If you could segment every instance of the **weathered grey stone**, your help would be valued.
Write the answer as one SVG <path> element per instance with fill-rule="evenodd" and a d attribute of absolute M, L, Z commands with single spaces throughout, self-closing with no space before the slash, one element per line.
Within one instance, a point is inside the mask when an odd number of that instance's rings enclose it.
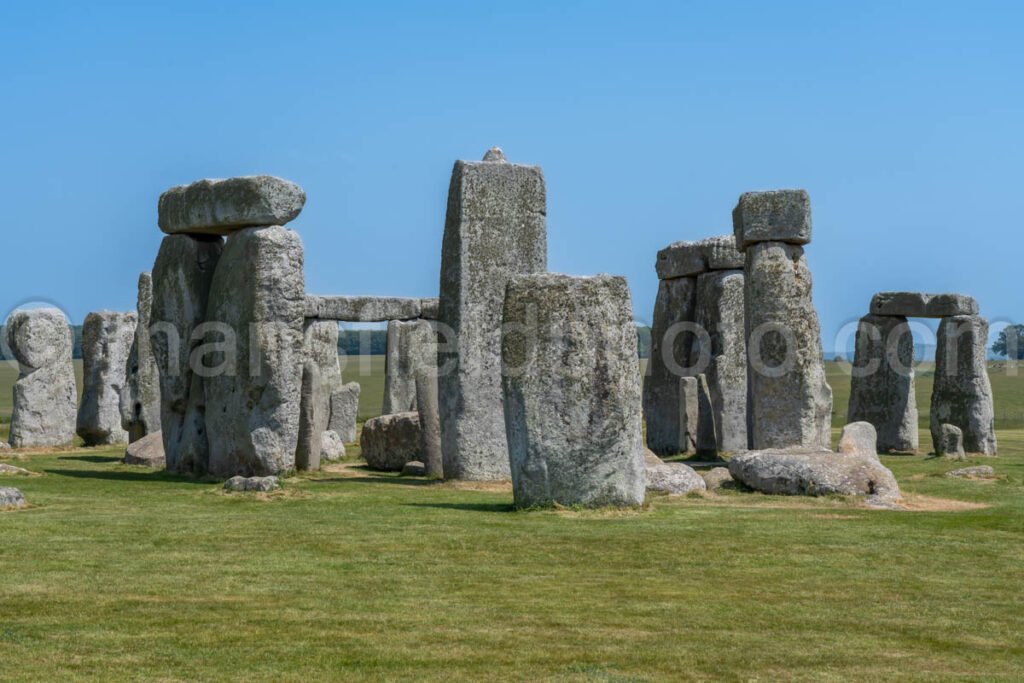
<path fill-rule="evenodd" d="M 152 272 L 153 290 L 151 338 L 153 356 L 159 372 L 161 403 L 161 430 L 163 435 L 167 469 L 175 473 L 201 475 L 207 471 L 209 450 L 206 432 L 204 378 L 193 371 L 190 356 L 200 342 L 192 338 L 195 331 L 205 321 L 210 288 L 215 270 L 223 250 L 223 240 L 218 237 L 195 238 L 187 235 L 174 235 L 163 238 Z M 246 334 L 244 329 L 235 334 Z"/>
<path fill-rule="evenodd" d="M 133 442 L 147 435 L 160 431 L 161 401 L 159 371 L 153 354 L 150 333 L 152 322 L 152 310 L 153 290 L 151 273 L 145 272 L 139 276 L 137 306 L 138 322 L 125 369 L 126 381 L 119 398 L 119 407 L 121 415 L 121 426 L 128 434 L 129 441 Z"/>
<path fill-rule="evenodd" d="M 717 445 L 718 441 L 713 405 L 706 376 L 702 374 L 697 377 L 697 423 L 696 454 L 701 457 L 716 458 L 718 453 Z"/>
<path fill-rule="evenodd" d="M 734 235 L 738 249 L 742 251 L 753 244 L 761 242 L 780 242 L 798 245 L 808 244 L 811 240 L 812 230 L 811 209 L 809 195 L 804 189 L 749 192 L 742 194 L 733 213 Z"/>
<path fill-rule="evenodd" d="M 300 400 L 300 424 L 296 460 L 297 469 L 318 470 L 322 448 L 321 437 L 329 428 L 332 395 L 341 387 L 342 381 L 338 355 L 338 324 L 334 321 L 306 319 L 304 323 L 304 354 L 307 360 L 303 372 L 303 388 Z"/>
<path fill-rule="evenodd" d="M 692 277 L 708 271 L 734 269 L 742 269 L 744 265 L 744 256 L 736 247 L 734 235 L 723 235 L 704 239 L 696 242 L 684 241 L 675 242 L 657 253 L 656 270 L 659 279 L 671 279 L 683 277 Z"/>
<path fill-rule="evenodd" d="M 161 195 L 158 206 L 158 221 L 160 229 L 167 234 L 202 234 L 225 235 L 242 228 L 257 226 L 284 225 L 299 215 L 306 200 L 306 193 L 295 183 L 272 176 L 260 175 L 223 179 L 205 179 L 172 188 Z"/>
<path fill-rule="evenodd" d="M 711 401 L 711 411 L 717 439 L 716 450 L 729 453 L 745 451 L 748 446 L 747 421 L 747 359 L 744 317 L 744 274 L 738 270 L 722 270 L 701 275 L 697 279 L 696 307 L 694 317 L 696 323 L 707 332 L 707 336 L 700 335 L 696 337 L 692 353 L 692 363 L 699 367 L 703 366 Z"/>
<path fill-rule="evenodd" d="M 384 391 L 382 414 L 389 414 L 416 410 L 416 373 L 422 370 L 433 372 L 436 376 L 437 360 L 437 336 L 434 322 L 426 320 L 407 321 L 391 321 L 388 325 Z"/>
<path fill-rule="evenodd" d="M 302 372 L 305 359 L 303 306 L 304 302 L 303 247 L 297 234 L 278 226 L 240 230 L 229 238 L 210 287 L 208 320 L 238 331 L 234 374 L 228 371 L 204 379 L 210 452 L 210 472 L 219 476 L 280 474 L 294 469 L 298 436 Z M 225 360 L 224 354 L 213 352 L 214 366 Z"/>
<path fill-rule="evenodd" d="M 359 382 L 350 382 L 343 385 L 331 395 L 331 411 L 328 429 L 337 433 L 344 443 L 352 443 L 356 441 L 357 435 L 356 431 L 360 392 L 361 388 Z"/>
<path fill-rule="evenodd" d="M 320 469 L 321 462 L 322 437 L 327 421 L 327 416 L 323 414 L 325 407 L 319 399 L 321 394 L 319 368 L 313 360 L 307 360 L 303 366 L 302 373 L 297 443 L 294 461 L 296 469 L 303 471 L 316 471 Z"/>
<path fill-rule="evenodd" d="M 32 472 L 23 468 L 3 463 L 0 463 L 0 476 L 35 476 L 35 473 Z"/>
<path fill-rule="evenodd" d="M 364 423 L 360 441 L 363 456 L 370 468 L 386 471 L 401 471 L 405 463 L 421 460 L 421 438 L 418 414 L 414 411 L 376 417 Z"/>
<path fill-rule="evenodd" d="M 17 509 L 23 508 L 27 506 L 25 499 L 21 491 L 15 488 L 7 487 L 0 487 L 0 510 Z"/>
<path fill-rule="evenodd" d="M 13 387 L 13 402 L 8 443 L 15 448 L 62 446 L 72 441 L 75 433 L 77 394 L 72 356 L 72 332 L 62 312 L 57 309 L 34 309 L 14 311 L 6 322 L 7 343 L 19 364 L 19 375 Z"/>
<path fill-rule="evenodd" d="M 899 488 L 894 475 L 875 458 L 865 455 L 855 455 L 822 451 L 753 451 L 733 457 L 729 462 L 728 468 L 731 475 L 746 486 L 760 492 L 771 494 L 820 496 L 833 494 L 853 496 L 872 496 L 881 501 L 894 501 L 900 498 Z"/>
<path fill-rule="evenodd" d="M 0 441 L 0 452 L 10 451 L 11 449 L 10 445 L 6 442 Z"/>
<path fill-rule="evenodd" d="M 245 477 L 237 475 L 225 481 L 224 489 L 228 491 L 241 492 L 269 492 L 281 488 L 280 482 L 277 476 L 259 476 Z"/>
<path fill-rule="evenodd" d="M 962 430 L 955 426 L 950 424 L 941 424 L 939 432 L 939 438 L 935 445 L 935 451 L 937 455 L 946 457 L 948 459 L 965 459 L 966 455 L 963 445 L 963 437 Z"/>
<path fill-rule="evenodd" d="M 931 433 L 936 450 L 941 439 L 941 425 L 948 423 L 961 429 L 963 436 L 963 447 L 966 452 L 994 456 L 997 452 L 992 390 L 987 372 L 987 356 L 988 322 L 980 316 L 954 316 L 942 319 L 938 327 L 935 363 L 935 377 L 931 401 L 930 416 Z"/>
<path fill-rule="evenodd" d="M 159 469 L 164 469 L 166 465 L 164 446 L 161 432 L 153 432 L 133 442 L 128 445 L 124 459 L 124 464 L 144 466 Z"/>
<path fill-rule="evenodd" d="M 308 295 L 304 304 L 305 316 L 310 318 L 348 322 L 382 322 L 394 320 L 413 320 L 421 318 L 436 319 L 438 314 L 438 298 L 415 298 L 360 296 L 324 296 Z"/>
<path fill-rule="evenodd" d="M 706 472 L 702 472 L 701 475 L 704 480 L 708 490 L 713 490 L 723 488 L 734 488 L 735 482 L 727 467 L 715 467 Z"/>
<path fill-rule="evenodd" d="M 876 428 L 870 423 L 861 421 L 846 424 L 841 431 L 837 451 L 839 453 L 853 455 L 866 455 L 877 459 L 878 452 Z"/>
<path fill-rule="evenodd" d="M 918 422 L 914 377 L 914 344 L 911 332 L 905 317 L 867 315 L 860 320 L 855 340 L 855 357 L 851 375 L 851 390 L 847 418 L 848 422 L 870 422 L 877 430 L 877 449 L 883 453 L 916 453 L 919 445 Z"/>
<path fill-rule="evenodd" d="M 681 495 L 696 491 L 705 491 L 707 487 L 703 478 L 689 466 L 682 463 L 672 462 L 646 467 L 646 491 L 664 493 L 671 495 Z"/>
<path fill-rule="evenodd" d="M 128 442 L 128 433 L 121 427 L 120 396 L 127 384 L 126 371 L 128 358 L 134 339 L 138 318 L 134 312 L 128 313 L 101 311 L 89 313 L 85 319 L 82 330 L 83 380 L 83 393 L 77 417 L 77 432 L 86 446 L 95 446 Z"/>
<path fill-rule="evenodd" d="M 458 161 L 453 169 L 442 249 L 439 317 L 448 334 L 439 353 L 439 363 L 444 370 L 440 377 L 440 406 L 445 477 L 452 479 L 489 480 L 509 478 L 509 462 L 502 403 L 501 375 L 501 311 L 508 279 L 512 274 L 542 272 L 547 269 L 546 202 L 544 180 L 540 167 L 513 164 L 497 159 L 483 162 Z"/>
<path fill-rule="evenodd" d="M 964 478 L 972 479 L 979 478 L 993 478 L 995 474 L 994 470 L 991 466 L 984 465 L 962 468 L 945 473 L 947 477 Z"/>
<path fill-rule="evenodd" d="M 679 241 L 671 244 L 658 252 L 655 267 L 659 279 L 663 280 L 695 276 L 708 270 L 704 252 L 698 242 L 688 241 Z"/>
<path fill-rule="evenodd" d="M 913 292 L 879 292 L 871 299 L 870 311 L 873 315 L 936 318 L 940 318 L 958 315 L 978 315 L 979 309 L 977 301 L 972 297 L 956 293 L 936 294 Z"/>
<path fill-rule="evenodd" d="M 693 325 L 696 303 L 696 278 L 679 278 L 660 282 L 654 310 L 651 332 L 651 347 L 643 389 L 643 406 L 646 423 L 646 445 L 656 454 L 665 456 L 688 452 L 696 446 L 697 413 L 696 400 L 696 381 L 689 361 L 694 342 Z"/>
<path fill-rule="evenodd" d="M 324 432 L 321 437 L 321 456 L 323 460 L 334 461 L 342 459 L 345 455 L 346 451 L 344 443 L 341 438 L 336 432 L 328 430 Z"/>
<path fill-rule="evenodd" d="M 748 375 L 751 447 L 755 449 L 778 448 L 831 448 L 832 393 L 825 376 L 818 318 L 812 300 L 812 278 L 801 246 L 777 242 L 759 242 L 746 248 L 745 297 L 745 320 L 747 328 Z"/>
<path fill-rule="evenodd" d="M 401 471 L 401 476 L 419 477 L 423 477 L 427 475 L 426 467 L 423 462 L 416 461 L 406 462 Z"/>
<path fill-rule="evenodd" d="M 421 452 L 426 476 L 439 479 L 444 476 L 441 440 L 439 401 L 439 386 L 436 368 L 422 367 L 417 369 L 415 379 L 416 387 L 417 409 L 421 431 Z M 434 357 L 436 365 L 436 353 Z"/>
<path fill-rule="evenodd" d="M 624 278 L 604 275 L 582 278 L 551 274 L 515 275 L 508 282 L 502 325 L 503 384 L 505 415 L 515 506 L 522 508 L 547 505 L 622 506 L 642 504 L 646 482 L 641 420 L 641 403 L 636 333 L 629 289 Z"/>

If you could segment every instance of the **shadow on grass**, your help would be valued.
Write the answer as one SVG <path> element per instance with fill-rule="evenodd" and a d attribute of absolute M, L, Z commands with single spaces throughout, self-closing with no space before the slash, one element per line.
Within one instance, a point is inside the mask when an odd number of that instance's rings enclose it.
<path fill-rule="evenodd" d="M 115 456 L 85 455 L 70 455 L 68 456 L 59 456 L 57 460 L 68 460 L 85 462 L 102 464 L 107 463 L 121 462 L 123 458 Z"/>
<path fill-rule="evenodd" d="M 515 512 L 516 508 L 510 503 L 408 503 L 404 506 L 417 507 L 422 507 L 451 510 L 479 512 L 495 512 L 504 513 Z"/>
<path fill-rule="evenodd" d="M 147 472 L 87 470 L 44 469 L 45 473 L 57 476 L 65 476 L 74 478 L 95 479 L 117 481 L 134 481 L 180 483 L 210 486 L 213 482 L 173 475 L 158 471 Z"/>
<path fill-rule="evenodd" d="M 306 483 L 314 484 L 323 483 L 342 483 L 353 482 L 357 483 L 384 484 L 398 485 L 415 487 L 426 486 L 430 486 L 440 482 L 430 480 L 422 479 L 380 476 L 351 476 L 347 477 L 313 478 L 305 480 Z"/>

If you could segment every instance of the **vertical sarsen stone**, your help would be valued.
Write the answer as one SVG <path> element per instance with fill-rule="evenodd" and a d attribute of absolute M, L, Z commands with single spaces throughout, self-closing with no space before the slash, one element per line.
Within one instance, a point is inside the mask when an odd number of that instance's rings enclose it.
<path fill-rule="evenodd" d="M 442 337 L 438 356 L 442 450 L 446 478 L 483 480 L 506 479 L 509 475 L 501 383 L 501 314 L 507 280 L 514 274 L 545 272 L 547 265 L 546 202 L 544 179 L 540 167 L 507 163 L 500 150 L 494 149 L 480 162 L 457 161 L 452 172 L 442 250 L 439 313 Z"/>

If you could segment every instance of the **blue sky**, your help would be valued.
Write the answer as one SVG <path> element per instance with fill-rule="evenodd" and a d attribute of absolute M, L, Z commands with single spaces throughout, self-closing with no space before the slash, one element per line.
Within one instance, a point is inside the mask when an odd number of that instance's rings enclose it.
<path fill-rule="evenodd" d="M 1020 3 L 622 2 L 437 2 L 327 3 L 4 3 L 0 8 L 2 263 L 0 267 L 0 310 L 38 299 L 57 301 L 78 323 L 90 309 L 133 309 L 137 273 L 150 267 L 162 236 L 156 226 L 156 199 L 165 188 L 200 178 L 271 172 L 300 183 L 310 195 L 304 212 L 292 225 L 306 242 L 307 288 L 313 292 L 436 296 L 446 193 L 453 160 L 478 159 L 489 146 L 501 145 L 511 160 L 542 165 L 548 184 L 550 268 L 564 273 L 623 273 L 630 281 L 638 320 L 649 320 L 657 285 L 653 267 L 656 251 L 670 242 L 728 232 L 736 197 L 745 190 L 804 186 L 812 195 L 815 237 L 808 250 L 827 352 L 844 324 L 863 314 L 875 290 L 963 291 L 976 296 L 992 321 L 1024 318 L 1016 288 L 1024 117 L 1024 7 Z"/>

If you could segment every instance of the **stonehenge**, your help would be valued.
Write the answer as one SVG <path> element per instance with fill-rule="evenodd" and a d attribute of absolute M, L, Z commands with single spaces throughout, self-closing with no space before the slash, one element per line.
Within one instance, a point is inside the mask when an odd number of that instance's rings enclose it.
<path fill-rule="evenodd" d="M 557 505 L 606 506 L 635 506 L 643 503 L 646 485 L 646 469 L 642 439 L 641 393 L 636 334 L 630 294 L 625 278 L 609 276 L 580 277 L 552 274 L 513 275 L 508 282 L 502 321 L 502 385 L 504 396 L 504 413 L 515 506 L 519 508 Z"/>
<path fill-rule="evenodd" d="M 745 318 L 747 345 L 749 390 L 749 445 L 754 450 L 789 448 L 828 448 L 831 443 L 831 421 L 832 393 L 825 376 L 818 318 L 812 300 L 812 282 L 802 246 L 811 241 L 810 199 L 803 189 L 743 193 L 733 213 L 734 233 L 738 247 L 745 253 Z"/>
<path fill-rule="evenodd" d="M 161 404 L 159 371 L 153 354 L 150 333 L 152 322 L 152 305 L 153 293 L 151 272 L 143 272 L 138 279 L 137 313 L 138 318 L 133 341 L 126 364 L 125 373 L 126 378 L 119 399 L 122 429 L 127 432 L 130 443 L 161 430 L 160 414 Z"/>
<path fill-rule="evenodd" d="M 136 313 L 122 313 L 102 311 L 88 314 L 85 319 L 82 332 L 83 380 L 83 392 L 77 416 L 77 433 L 87 447 L 128 442 L 128 432 L 122 428 L 120 397 L 126 386 L 126 371 L 129 354 L 136 334 L 137 318 Z"/>
<path fill-rule="evenodd" d="M 73 333 L 62 311 L 54 308 L 15 310 L 6 321 L 6 342 L 18 362 L 19 374 L 13 388 L 13 401 L 9 437 L 10 447 L 17 448 L 64 446 L 72 441 L 75 435 L 77 414 L 77 393 L 74 366 L 72 360 Z"/>
<path fill-rule="evenodd" d="M 383 415 L 409 411 L 417 409 L 416 377 L 418 372 L 425 370 L 436 372 L 437 362 L 437 353 L 436 330 L 433 322 L 426 320 L 401 321 L 393 320 L 388 323 L 387 334 L 387 350 L 385 360 L 385 380 L 382 410 Z"/>
<path fill-rule="evenodd" d="M 983 455 L 995 455 L 997 451 L 992 392 L 986 368 L 988 328 L 987 320 L 978 315 L 979 305 L 972 297 L 956 293 L 882 292 L 873 296 L 869 307 L 871 312 L 860 321 L 857 332 L 847 421 L 868 421 L 878 430 L 878 449 L 884 453 L 916 453 L 919 447 L 918 430 L 918 412 L 914 387 L 913 342 L 907 317 L 939 318 L 935 364 L 935 375 L 930 408 L 930 427 L 934 453 L 942 455 L 950 448 L 949 427 L 961 430 L 963 451 Z"/>
<path fill-rule="evenodd" d="M 405 464 L 412 461 L 421 461 L 421 429 L 418 412 L 413 411 L 384 415 L 369 420 L 364 424 L 361 438 L 362 454 L 370 468 L 385 471 L 401 471 Z"/>
<path fill-rule="evenodd" d="M 694 242 L 676 242 L 661 250 L 657 256 L 656 271 L 660 281 L 651 328 L 651 350 L 643 390 L 644 413 L 647 427 L 647 445 L 654 453 L 664 456 L 694 451 L 701 455 L 713 456 L 719 452 L 739 452 L 747 449 L 747 367 L 744 325 L 744 260 L 731 234 Z"/>
<path fill-rule="evenodd" d="M 283 225 L 296 218 L 304 206 L 306 194 L 298 185 L 276 177 L 262 175 L 221 179 L 205 179 L 186 185 L 172 188 L 161 195 L 158 205 L 158 225 L 165 234 L 211 235 L 226 235 L 243 228 Z"/>
<path fill-rule="evenodd" d="M 539 167 L 509 163 L 499 148 L 491 149 L 480 162 L 457 161 L 452 172 L 441 255 L 439 320 L 454 338 L 442 340 L 437 363 L 446 370 L 439 377 L 442 446 L 445 474 L 447 478 L 477 480 L 507 479 L 510 475 L 501 386 L 501 314 L 507 281 L 514 275 L 547 271 L 546 193 L 543 174 Z"/>
<path fill-rule="evenodd" d="M 305 318 L 352 322 L 379 322 L 415 320 L 419 318 L 436 319 L 438 315 L 438 299 L 359 296 L 322 296 L 310 295 L 305 298 Z"/>
<path fill-rule="evenodd" d="M 328 430 L 336 432 L 344 443 L 353 443 L 356 439 L 356 431 L 361 387 L 358 382 L 350 382 L 343 385 L 331 394 L 330 401 L 330 415 L 328 423 Z"/>

